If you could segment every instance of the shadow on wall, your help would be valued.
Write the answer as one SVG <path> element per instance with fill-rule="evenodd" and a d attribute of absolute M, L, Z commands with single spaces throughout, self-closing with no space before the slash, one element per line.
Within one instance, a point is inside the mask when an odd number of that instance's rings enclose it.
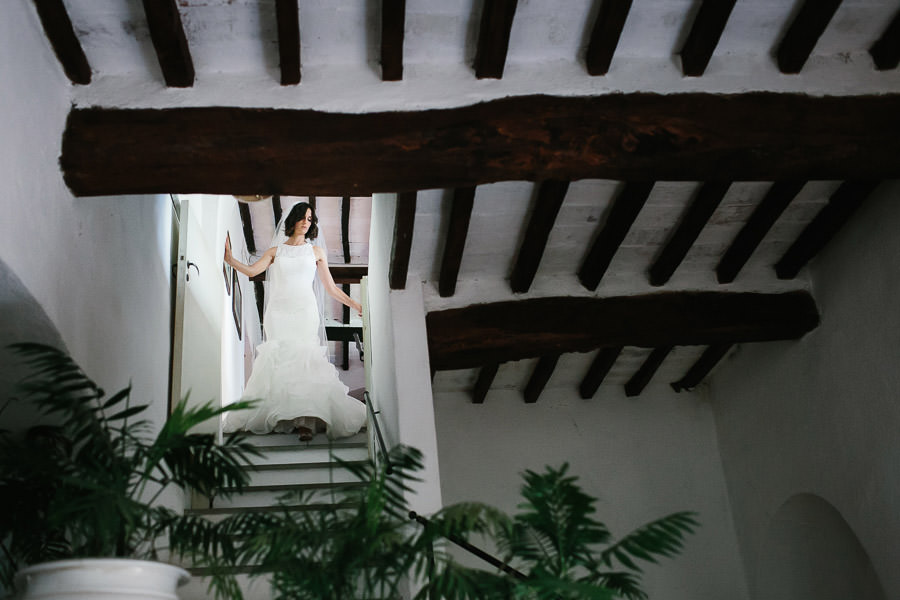
<path fill-rule="evenodd" d="M 797 494 L 783 504 L 773 517 L 765 538 L 764 555 L 757 578 L 758 588 L 757 598 L 769 600 L 844 600 L 851 598 L 858 600 L 885 600 L 885 594 L 868 554 L 846 521 L 832 505 L 820 497 L 812 494 Z"/>
<path fill-rule="evenodd" d="M 15 385 L 25 374 L 19 358 L 8 350 L 8 345 L 19 342 L 37 342 L 53 346 L 62 350 L 67 350 L 58 331 L 42 307 L 6 263 L 0 260 L 0 408 L 11 397 Z M 0 415 L 0 427 L 15 430 L 31 425 L 30 415 L 12 402 Z"/>

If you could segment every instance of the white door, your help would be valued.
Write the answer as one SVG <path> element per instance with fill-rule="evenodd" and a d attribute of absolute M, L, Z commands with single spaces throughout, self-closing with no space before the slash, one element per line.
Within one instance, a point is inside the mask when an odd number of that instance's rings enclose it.
<path fill-rule="evenodd" d="M 215 238 L 215 232 L 205 232 L 202 224 L 203 201 L 182 198 L 181 203 L 178 248 L 176 262 L 172 380 L 172 397 L 174 402 L 189 395 L 189 404 L 196 405 L 211 401 L 218 405 L 221 401 L 221 347 L 222 325 L 222 257 L 216 253 L 209 237 Z M 199 427 L 198 431 L 213 433 L 219 431 L 216 422 Z"/>

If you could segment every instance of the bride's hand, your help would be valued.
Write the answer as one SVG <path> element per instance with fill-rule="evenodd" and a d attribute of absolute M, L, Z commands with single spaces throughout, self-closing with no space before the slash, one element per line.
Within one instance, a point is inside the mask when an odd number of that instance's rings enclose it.
<path fill-rule="evenodd" d="M 231 247 L 230 240 L 226 238 L 225 248 L 224 255 L 224 263 L 231 265 L 233 259 Z"/>
<path fill-rule="evenodd" d="M 362 317 L 363 315 L 362 311 L 362 307 L 360 303 L 353 300 L 351 300 L 351 308 L 353 308 L 358 314 L 358 316 Z"/>

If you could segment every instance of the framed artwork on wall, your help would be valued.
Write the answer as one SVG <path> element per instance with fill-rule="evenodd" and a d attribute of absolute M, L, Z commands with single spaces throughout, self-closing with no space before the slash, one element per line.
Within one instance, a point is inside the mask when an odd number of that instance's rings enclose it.
<path fill-rule="evenodd" d="M 231 294 L 231 286 L 233 267 L 223 261 L 223 273 L 225 281 L 226 294 L 229 295 Z M 226 247 L 231 247 L 230 238 L 230 232 L 226 232 Z"/>
<path fill-rule="evenodd" d="M 242 339 L 242 295 L 237 272 L 236 270 L 232 270 L 232 312 L 239 340 Z"/>

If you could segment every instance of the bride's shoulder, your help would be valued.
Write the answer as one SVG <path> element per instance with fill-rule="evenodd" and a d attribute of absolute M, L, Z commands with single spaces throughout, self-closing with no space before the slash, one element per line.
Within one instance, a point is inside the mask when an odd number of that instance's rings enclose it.
<path fill-rule="evenodd" d="M 312 247 L 316 260 L 325 260 L 326 256 L 325 250 L 319 246 L 312 246 Z"/>

